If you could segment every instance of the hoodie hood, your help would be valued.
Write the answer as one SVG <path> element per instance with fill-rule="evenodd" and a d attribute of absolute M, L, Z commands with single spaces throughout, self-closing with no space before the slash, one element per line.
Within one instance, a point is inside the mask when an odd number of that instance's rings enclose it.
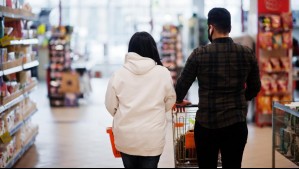
<path fill-rule="evenodd" d="M 147 73 L 155 67 L 156 65 L 155 61 L 150 58 L 146 58 L 141 56 L 136 53 L 128 53 L 126 56 L 125 64 L 124 67 L 128 70 L 134 74 L 139 75 L 143 75 Z"/>

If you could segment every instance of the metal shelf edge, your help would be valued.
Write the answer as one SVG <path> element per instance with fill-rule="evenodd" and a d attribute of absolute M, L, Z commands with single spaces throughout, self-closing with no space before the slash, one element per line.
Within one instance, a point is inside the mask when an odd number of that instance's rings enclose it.
<path fill-rule="evenodd" d="M 23 65 L 23 68 L 24 70 L 28 69 L 39 66 L 39 61 L 32 61 L 34 62 L 27 63 Z"/>
<path fill-rule="evenodd" d="M 23 67 L 22 66 L 18 66 L 10 69 L 4 70 L 3 69 L 3 74 L 6 75 L 7 75 L 19 72 L 23 70 Z"/>

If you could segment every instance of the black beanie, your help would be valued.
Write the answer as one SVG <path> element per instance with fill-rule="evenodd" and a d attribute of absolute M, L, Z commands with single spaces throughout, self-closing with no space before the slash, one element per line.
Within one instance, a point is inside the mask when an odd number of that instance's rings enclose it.
<path fill-rule="evenodd" d="M 216 30 L 217 29 L 223 33 L 230 33 L 231 31 L 231 15 L 230 13 L 227 9 L 223 8 L 214 8 L 209 12 L 208 17 L 208 25 L 212 25 L 216 26 Z"/>

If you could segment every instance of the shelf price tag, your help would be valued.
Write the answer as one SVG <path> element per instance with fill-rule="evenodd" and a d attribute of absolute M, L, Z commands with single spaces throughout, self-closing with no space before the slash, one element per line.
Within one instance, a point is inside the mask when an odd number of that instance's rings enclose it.
<path fill-rule="evenodd" d="M 0 38 L 0 42 L 1 46 L 5 47 L 6 46 L 10 45 L 11 42 L 14 38 L 7 36 L 3 37 L 1 40 Z"/>
<path fill-rule="evenodd" d="M 0 135 L 1 142 L 4 144 L 7 144 L 11 142 L 12 138 L 9 132 L 4 133 L 1 137 Z"/>

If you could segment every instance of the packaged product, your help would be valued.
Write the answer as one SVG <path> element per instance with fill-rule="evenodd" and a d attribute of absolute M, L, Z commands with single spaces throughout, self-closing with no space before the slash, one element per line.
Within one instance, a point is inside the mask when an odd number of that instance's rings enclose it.
<path fill-rule="evenodd" d="M 262 91 L 266 93 L 269 93 L 271 90 L 271 84 L 272 78 L 270 76 L 264 75 L 261 80 L 262 86 Z"/>
<path fill-rule="evenodd" d="M 271 30 L 271 18 L 267 16 L 263 16 L 259 17 L 259 26 L 261 31 L 266 32 Z"/>
<path fill-rule="evenodd" d="M 290 32 L 284 32 L 282 38 L 283 36 L 283 48 L 288 49 L 288 48 L 292 48 L 293 47 L 292 44 L 293 46 L 292 42 L 293 44 L 292 40 L 292 36 Z"/>
<path fill-rule="evenodd" d="M 278 15 L 271 15 L 272 30 L 276 31 L 274 30 L 280 30 L 282 27 L 281 21 L 281 17 Z"/>
<path fill-rule="evenodd" d="M 278 84 L 277 83 L 273 78 L 270 83 L 271 89 L 272 94 L 273 93 L 277 93 L 278 91 Z"/>
<path fill-rule="evenodd" d="M 281 47 L 283 43 L 283 41 L 282 34 L 277 34 L 273 36 L 273 45 L 274 49 L 277 49 Z"/>
<path fill-rule="evenodd" d="M 267 58 L 262 58 L 260 59 L 261 63 L 261 66 L 263 71 L 268 72 L 272 72 L 273 70 L 272 65 L 269 59 Z"/>
<path fill-rule="evenodd" d="M 264 114 L 268 114 L 272 112 L 272 101 L 271 97 L 267 96 L 262 96 L 257 98 L 258 100 L 258 110 L 262 112 Z"/>
<path fill-rule="evenodd" d="M 288 57 L 284 57 L 280 59 L 282 67 L 284 70 L 289 71 L 291 68 L 291 63 L 289 58 Z"/>
<path fill-rule="evenodd" d="M 279 92 L 287 92 L 288 90 L 288 83 L 287 79 L 283 78 L 278 80 L 278 84 Z"/>
<path fill-rule="evenodd" d="M 287 31 L 293 28 L 293 18 L 292 13 L 283 13 L 281 16 L 283 24 L 284 31 L 285 30 Z"/>
<path fill-rule="evenodd" d="M 264 49 L 272 50 L 273 46 L 273 33 L 271 32 L 266 32 L 264 33 L 260 33 L 259 35 L 260 47 Z"/>
<path fill-rule="evenodd" d="M 272 67 L 273 70 L 276 71 L 280 71 L 281 69 L 280 60 L 277 58 L 271 58 L 270 60 Z"/>

